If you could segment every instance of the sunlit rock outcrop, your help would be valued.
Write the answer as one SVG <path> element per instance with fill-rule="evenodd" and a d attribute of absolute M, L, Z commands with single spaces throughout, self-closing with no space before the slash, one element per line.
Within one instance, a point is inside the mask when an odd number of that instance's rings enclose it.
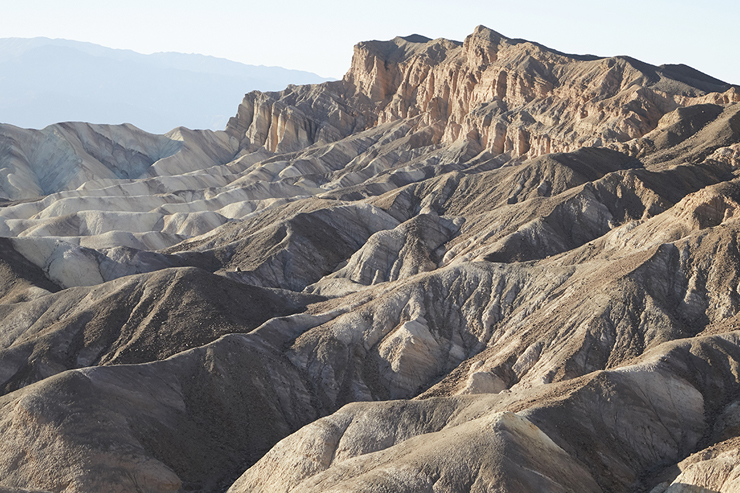
<path fill-rule="evenodd" d="M 244 491 L 458 491 L 729 492 L 737 490 L 740 294 L 740 93 L 736 87 L 682 65 L 652 66 L 631 58 L 570 55 L 479 27 L 462 42 L 413 36 L 358 43 L 348 74 L 340 81 L 247 94 L 224 132 L 179 129 L 153 136 L 133 127 L 62 123 L 38 131 L 0 125 L 0 488 L 12 491 L 90 492 Z"/>

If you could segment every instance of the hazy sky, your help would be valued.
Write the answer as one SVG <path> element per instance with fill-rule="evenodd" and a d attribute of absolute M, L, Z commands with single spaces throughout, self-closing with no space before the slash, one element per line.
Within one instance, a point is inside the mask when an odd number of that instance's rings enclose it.
<path fill-rule="evenodd" d="M 477 25 L 482 24 L 507 36 L 532 40 L 565 52 L 606 56 L 627 54 L 653 64 L 684 63 L 731 83 L 740 84 L 740 4 L 737 0 L 632 0 L 603 2 L 598 0 L 545 1 L 537 0 L 476 1 L 472 0 L 379 0 L 360 2 L 329 0 L 296 1 L 178 0 L 129 0 L 122 2 L 107 0 L 0 0 L 0 37 L 46 37 L 71 39 L 142 52 L 173 51 L 211 55 L 255 65 L 273 65 L 310 71 L 326 77 L 341 77 L 349 67 L 353 44 L 362 40 L 391 38 L 416 33 L 433 38 L 443 37 L 462 41 Z"/>

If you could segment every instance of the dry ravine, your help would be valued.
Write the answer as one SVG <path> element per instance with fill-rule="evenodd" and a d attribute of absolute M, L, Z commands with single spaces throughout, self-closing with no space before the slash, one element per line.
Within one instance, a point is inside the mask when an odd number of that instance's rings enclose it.
<path fill-rule="evenodd" d="M 357 44 L 349 71 L 341 81 L 247 94 L 223 132 L 177 129 L 155 136 L 133 127 L 64 122 L 36 131 L 0 124 L 0 492 L 84 493 L 406 491 L 410 492 L 740 492 L 740 88 L 683 65 L 653 66 L 628 57 L 603 58 L 565 54 L 532 42 L 508 38 L 480 25 L 464 42 L 413 36 Z"/>

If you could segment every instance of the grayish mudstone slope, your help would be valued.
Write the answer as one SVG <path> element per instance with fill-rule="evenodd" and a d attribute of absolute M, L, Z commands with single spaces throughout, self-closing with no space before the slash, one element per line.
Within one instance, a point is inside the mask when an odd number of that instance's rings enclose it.
<path fill-rule="evenodd" d="M 61 492 L 270 491 L 577 491 L 630 492 L 737 491 L 739 427 L 740 309 L 740 103 L 737 88 L 683 66 L 654 67 L 626 57 L 604 59 L 564 54 L 480 27 L 462 43 L 414 36 L 358 44 L 350 71 L 342 81 L 247 95 L 223 133 L 180 128 L 159 137 L 128 126 L 61 124 L 39 131 L 0 127 L 0 356 L 0 486 Z"/>

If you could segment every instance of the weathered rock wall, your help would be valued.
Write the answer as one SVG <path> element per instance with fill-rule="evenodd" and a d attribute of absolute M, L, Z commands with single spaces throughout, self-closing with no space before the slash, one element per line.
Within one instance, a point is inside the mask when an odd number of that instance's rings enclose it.
<path fill-rule="evenodd" d="M 396 38 L 392 41 L 359 43 L 356 47 L 352 65 L 344 79 L 379 105 L 378 123 L 422 115 L 424 125 L 444 124 L 444 130 L 439 139 L 444 144 L 466 139 L 478 142 L 481 148 L 494 154 L 510 153 L 514 156 L 534 157 L 552 152 L 568 152 L 584 146 L 626 141 L 643 135 L 655 128 L 663 115 L 679 107 L 705 102 L 727 103 L 740 100 L 740 91 L 716 80 L 703 83 L 685 82 L 669 69 L 654 67 L 627 57 L 602 58 L 561 54 L 534 43 L 509 39 L 480 25 L 462 44 L 442 39 Z"/>
<path fill-rule="evenodd" d="M 229 122 L 228 131 L 242 140 L 242 148 L 250 151 L 261 146 L 272 152 L 293 152 L 314 144 L 332 142 L 359 130 L 397 120 L 418 117 L 416 127 L 432 129 L 430 144 L 449 144 L 460 141 L 474 142 L 477 151 L 526 158 L 557 152 L 569 152 L 585 146 L 599 146 L 639 138 L 656 128 L 662 116 L 680 107 L 703 103 L 725 104 L 740 101 L 740 92 L 737 88 L 682 66 L 655 67 L 627 57 L 604 58 L 563 54 L 534 43 L 508 38 L 480 25 L 463 43 L 442 39 L 431 40 L 418 35 L 395 38 L 389 41 L 369 41 L 356 45 L 351 66 L 342 81 L 312 86 L 291 87 L 280 93 L 250 93 L 244 99 L 236 117 Z"/>

